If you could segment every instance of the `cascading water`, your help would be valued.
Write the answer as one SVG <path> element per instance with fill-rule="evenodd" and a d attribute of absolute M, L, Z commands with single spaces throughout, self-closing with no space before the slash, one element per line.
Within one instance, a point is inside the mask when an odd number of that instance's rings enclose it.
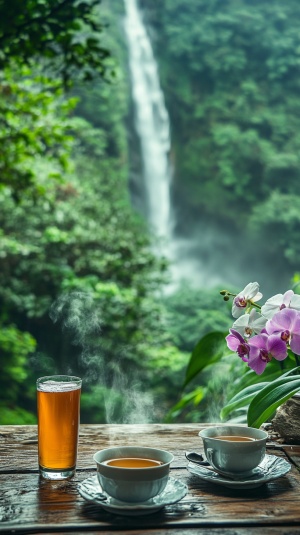
<path fill-rule="evenodd" d="M 128 44 L 129 60 L 132 94 L 135 116 L 135 124 L 141 147 L 141 152 L 146 201 L 146 206 L 143 211 L 155 236 L 163 239 L 155 241 L 154 249 L 158 254 L 163 253 L 171 262 L 172 283 L 167 290 L 172 291 L 183 278 L 196 286 L 211 286 L 219 282 L 219 277 L 211 267 L 207 253 L 202 255 L 203 260 L 191 250 L 197 240 L 178 239 L 173 232 L 173 220 L 170 199 L 171 177 L 171 169 L 169 161 L 170 141 L 170 129 L 169 118 L 160 84 L 158 70 L 151 44 L 143 19 L 136 0 L 125 0 L 125 30 Z M 209 235 L 205 230 L 200 241 L 204 243 L 204 235 Z"/>
<path fill-rule="evenodd" d="M 204 220 L 194 221 L 188 236 L 177 236 L 173 230 L 174 225 L 170 199 L 171 177 L 171 168 L 169 163 L 170 139 L 170 130 L 169 119 L 160 85 L 157 65 L 146 28 L 136 0 L 125 0 L 125 29 L 128 46 L 132 94 L 135 116 L 135 124 L 141 147 L 145 196 L 145 204 L 142 210 L 155 236 L 164 239 L 155 241 L 154 249 L 159 255 L 162 251 L 171 261 L 171 272 L 174 289 L 181 280 L 187 280 L 193 287 L 204 288 L 213 287 L 220 284 L 242 286 L 253 278 L 253 258 L 250 244 L 247 248 L 247 252 L 241 255 L 240 251 L 244 249 L 244 238 L 240 236 L 239 241 L 224 229 L 212 224 L 207 225 Z M 265 277 L 265 267 L 258 264 L 255 270 L 258 279 L 268 287 L 269 276 Z M 169 290 L 173 291 L 170 284 Z"/>
<path fill-rule="evenodd" d="M 124 0 L 126 9 L 125 28 L 128 44 L 133 103 L 134 103 L 136 128 L 141 144 L 143 171 L 147 199 L 146 216 L 148 221 L 156 236 L 163 238 L 166 246 L 170 237 L 171 227 L 170 191 L 171 173 L 168 157 L 170 146 L 170 135 L 169 118 L 165 105 L 163 93 L 160 87 L 159 76 L 149 37 L 142 19 L 136 0 Z"/>

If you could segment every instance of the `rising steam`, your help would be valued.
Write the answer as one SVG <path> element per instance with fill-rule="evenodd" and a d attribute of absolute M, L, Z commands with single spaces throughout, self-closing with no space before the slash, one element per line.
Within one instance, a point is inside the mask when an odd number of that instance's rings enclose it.
<path fill-rule="evenodd" d="M 114 361 L 108 367 L 105 357 L 105 348 L 103 344 L 101 329 L 102 323 L 102 315 L 99 303 L 91 294 L 83 292 L 73 292 L 61 296 L 51 305 L 50 316 L 53 322 L 61 324 L 63 331 L 67 332 L 71 339 L 73 344 L 80 347 L 80 366 L 84 371 L 83 378 L 83 387 L 90 388 L 93 396 L 93 386 L 100 387 L 100 391 L 105 392 L 101 399 L 104 406 L 107 423 L 119 423 L 121 418 L 122 423 L 134 424 L 139 423 L 148 423 L 153 421 L 154 407 L 152 396 L 148 393 L 142 391 L 141 380 L 138 376 L 138 372 L 128 375 L 122 371 L 122 359 L 127 353 L 125 348 L 114 355 Z"/>

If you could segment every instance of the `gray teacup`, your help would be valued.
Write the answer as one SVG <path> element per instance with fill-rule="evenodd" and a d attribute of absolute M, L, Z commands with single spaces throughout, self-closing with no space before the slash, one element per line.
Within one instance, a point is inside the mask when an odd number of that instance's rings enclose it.
<path fill-rule="evenodd" d="M 202 438 L 207 459 L 212 466 L 214 468 L 221 473 L 230 477 L 243 477 L 251 475 L 263 459 L 266 451 L 266 442 L 268 435 L 265 431 L 251 427 L 228 425 L 221 425 L 207 428 L 199 432 L 199 436 Z"/>
<path fill-rule="evenodd" d="M 167 451 L 155 448 L 135 446 L 119 446 L 105 449 L 98 451 L 93 457 L 97 466 L 97 474 L 99 482 L 103 490 L 115 499 L 127 502 L 137 503 L 146 501 L 160 493 L 165 489 L 169 478 L 170 465 L 174 458 L 173 454 Z M 134 467 L 129 464 L 122 466 L 122 461 L 132 462 L 138 460 L 151 462 L 152 466 L 144 467 Z M 121 463 L 121 467 L 117 465 Z"/>

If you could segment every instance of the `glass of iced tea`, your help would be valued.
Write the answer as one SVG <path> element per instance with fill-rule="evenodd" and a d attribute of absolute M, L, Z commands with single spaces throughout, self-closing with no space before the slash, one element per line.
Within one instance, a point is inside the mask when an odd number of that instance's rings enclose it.
<path fill-rule="evenodd" d="M 80 397 L 82 380 L 76 376 L 58 375 L 41 377 L 37 381 L 37 403 L 38 425 L 38 447 L 39 469 L 42 476 L 48 479 L 64 479 L 74 475 L 76 466 L 79 428 L 80 414 Z"/>

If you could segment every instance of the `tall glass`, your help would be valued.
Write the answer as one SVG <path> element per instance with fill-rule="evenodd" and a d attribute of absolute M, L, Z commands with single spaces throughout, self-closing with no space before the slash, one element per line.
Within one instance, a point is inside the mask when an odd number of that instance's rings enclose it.
<path fill-rule="evenodd" d="M 62 375 L 41 377 L 37 381 L 37 403 L 38 425 L 38 449 L 39 467 L 41 475 L 48 479 L 64 479 L 74 475 L 76 466 L 79 428 L 80 414 L 80 397 L 82 380 L 78 377 Z"/>

